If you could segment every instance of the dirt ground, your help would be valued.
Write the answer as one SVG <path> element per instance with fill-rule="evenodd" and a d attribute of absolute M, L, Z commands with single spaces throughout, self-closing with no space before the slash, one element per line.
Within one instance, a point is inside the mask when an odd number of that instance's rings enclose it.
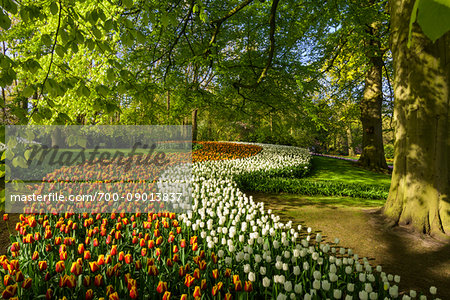
<path fill-rule="evenodd" d="M 349 207 L 333 205 L 314 204 L 310 201 L 302 201 L 301 196 L 293 196 L 297 199 L 281 197 L 277 195 L 267 195 L 259 193 L 250 193 L 256 201 L 264 201 L 266 209 L 271 209 L 285 221 L 292 220 L 296 225 L 301 224 L 312 228 L 313 232 L 321 232 L 323 238 L 331 243 L 337 236 L 340 240 L 340 245 L 351 249 L 361 257 L 367 257 L 373 266 L 381 265 L 386 274 L 401 275 L 400 290 L 407 291 L 413 289 L 428 294 L 430 286 L 436 286 L 438 290 L 437 296 L 443 299 L 450 299 L 450 244 L 417 233 L 406 227 L 387 227 L 379 208 Z"/>

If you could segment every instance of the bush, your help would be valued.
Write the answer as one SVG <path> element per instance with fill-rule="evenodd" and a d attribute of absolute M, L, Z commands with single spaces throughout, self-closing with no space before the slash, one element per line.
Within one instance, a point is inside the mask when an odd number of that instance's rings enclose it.
<path fill-rule="evenodd" d="M 290 178 L 263 176 L 249 176 L 246 174 L 234 177 L 234 179 L 240 189 L 247 191 L 255 191 L 269 193 L 277 193 L 282 192 L 306 195 L 341 196 L 345 196 L 357 198 L 374 199 L 387 199 L 389 188 L 385 186 L 372 185 L 368 184 L 359 184 L 330 181 L 314 181 L 309 179 L 299 178 Z"/>

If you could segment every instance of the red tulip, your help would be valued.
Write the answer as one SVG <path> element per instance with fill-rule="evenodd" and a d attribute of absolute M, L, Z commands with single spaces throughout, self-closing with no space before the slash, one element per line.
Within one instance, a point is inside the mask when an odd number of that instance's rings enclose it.
<path fill-rule="evenodd" d="M 65 266 L 64 261 L 60 261 L 56 263 L 56 272 L 60 273 L 64 271 L 65 270 Z"/>
<path fill-rule="evenodd" d="M 119 254 L 119 261 L 123 261 L 125 257 L 125 255 L 123 251 L 122 250 Z"/>
<path fill-rule="evenodd" d="M 90 289 L 86 291 L 85 300 L 92 300 L 94 295 L 93 296 L 93 291 L 94 290 Z"/>
<path fill-rule="evenodd" d="M 136 286 L 132 286 L 130 290 L 130 298 L 135 299 L 139 298 L 138 297 L 138 293 L 137 288 Z"/>
<path fill-rule="evenodd" d="M 249 292 L 253 291 L 252 282 L 250 281 L 246 281 L 244 286 L 244 290 L 247 292 Z"/>
<path fill-rule="evenodd" d="M 207 287 L 206 283 L 206 279 L 202 279 L 200 287 L 201 287 L 201 290 L 205 290 Z"/>
<path fill-rule="evenodd" d="M 194 297 L 200 297 L 201 295 L 201 290 L 199 286 L 195 286 L 193 294 Z"/>
<path fill-rule="evenodd" d="M 55 245 L 60 245 L 61 243 L 61 237 L 56 237 L 55 240 Z"/>
<path fill-rule="evenodd" d="M 89 275 L 85 275 L 87 276 L 84 276 L 83 281 L 83 285 L 87 287 L 91 284 L 91 280 Z"/>
<path fill-rule="evenodd" d="M 73 262 L 71 266 L 71 270 L 70 268 L 71 273 L 75 274 L 77 276 L 81 274 L 82 270 L 82 265 L 81 265 L 77 262 Z"/>
<path fill-rule="evenodd" d="M 9 215 L 7 214 L 3 214 L 3 219 L 4 221 L 8 221 L 9 219 Z"/>
<path fill-rule="evenodd" d="M 10 285 L 6 287 L 2 294 L 3 299 L 9 299 L 15 296 L 15 295 L 17 291 L 17 284 L 13 284 L 15 285 Z"/>
<path fill-rule="evenodd" d="M 180 246 L 181 248 L 185 248 L 186 246 L 186 242 L 183 238 L 180 242 Z"/>
<path fill-rule="evenodd" d="M 4 286 L 7 286 L 13 283 L 13 281 L 10 275 L 8 274 L 6 274 L 3 279 Z"/>
<path fill-rule="evenodd" d="M 113 293 L 109 295 L 109 300 L 120 300 L 119 297 L 118 293 L 116 292 Z"/>
<path fill-rule="evenodd" d="M 192 245 L 192 251 L 197 251 L 198 249 L 198 245 L 199 244 L 195 243 L 193 244 Z"/>
<path fill-rule="evenodd" d="M 69 288 L 74 288 L 76 286 L 76 282 L 75 277 L 74 275 L 65 275 L 64 278 L 64 285 Z"/>
<path fill-rule="evenodd" d="M 99 255 L 97 262 L 98 265 L 100 266 L 105 264 L 105 259 L 104 255 Z"/>
<path fill-rule="evenodd" d="M 97 262 L 93 261 L 95 262 L 89 262 L 89 264 L 91 272 L 97 272 L 95 271 L 99 270 L 99 266 Z"/>
<path fill-rule="evenodd" d="M 34 251 L 32 258 L 32 260 L 37 260 L 39 257 L 39 253 L 36 251 Z"/>
<path fill-rule="evenodd" d="M 194 276 L 193 274 L 194 278 L 199 279 L 200 277 L 200 271 L 197 267 L 194 271 Z"/>
<path fill-rule="evenodd" d="M 65 251 L 63 252 L 61 252 L 60 255 L 60 260 L 66 260 L 68 256 L 67 252 Z"/>
<path fill-rule="evenodd" d="M 84 259 L 87 260 L 91 259 L 91 255 L 89 250 L 85 250 L 84 255 Z"/>
<path fill-rule="evenodd" d="M 187 286 L 185 287 L 190 287 L 193 283 L 195 279 L 196 278 L 190 275 L 191 274 L 186 274 L 185 281 L 185 283 L 183 283 Z"/>
<path fill-rule="evenodd" d="M 48 300 L 52 299 L 53 293 L 54 292 L 50 289 L 47 289 L 46 294 L 46 300 Z"/>
<path fill-rule="evenodd" d="M 84 252 L 85 250 L 84 244 L 79 244 L 78 247 L 78 252 L 81 256 Z"/>
<path fill-rule="evenodd" d="M 218 269 L 214 269 L 213 271 L 212 269 L 212 274 L 214 279 L 217 279 L 218 277 Z"/>
<path fill-rule="evenodd" d="M 165 292 L 166 290 L 167 292 L 167 283 L 162 281 L 159 281 L 158 285 L 156 291 L 157 289 L 157 292 L 161 294 Z"/>
<path fill-rule="evenodd" d="M 11 247 L 11 251 L 14 252 L 16 252 L 20 250 L 20 246 L 17 242 L 13 242 L 15 243 L 12 243 Z"/>
<path fill-rule="evenodd" d="M 242 289 L 242 284 L 240 280 L 236 280 L 238 281 L 234 282 L 236 292 L 237 291 L 241 291 Z"/>
<path fill-rule="evenodd" d="M 192 244 L 197 243 L 198 237 L 196 236 L 192 236 L 190 239 L 190 245 L 194 245 Z"/>
<path fill-rule="evenodd" d="M 126 254 L 124 258 L 126 263 L 129 264 L 131 264 L 133 262 L 133 258 L 131 254 Z"/>
<path fill-rule="evenodd" d="M 102 276 L 103 275 L 99 274 L 95 276 L 94 281 L 94 285 L 98 287 L 102 285 Z"/>
<path fill-rule="evenodd" d="M 32 283 L 32 279 L 30 278 L 26 278 L 22 284 L 22 288 L 26 289 L 30 288 Z"/>
<path fill-rule="evenodd" d="M 180 300 L 187 300 L 187 294 L 182 294 L 180 298 Z"/>
<path fill-rule="evenodd" d="M 149 240 L 148 243 L 148 247 L 149 249 L 153 249 L 155 245 L 153 240 Z"/>
<path fill-rule="evenodd" d="M 117 245 L 112 245 L 111 250 L 110 252 L 111 256 L 115 256 L 117 253 Z"/>
<path fill-rule="evenodd" d="M 166 291 L 163 296 L 162 300 L 170 300 L 171 293 L 167 291 Z"/>
<path fill-rule="evenodd" d="M 232 298 L 232 296 L 229 292 L 225 294 L 225 296 L 224 300 L 231 300 Z"/>

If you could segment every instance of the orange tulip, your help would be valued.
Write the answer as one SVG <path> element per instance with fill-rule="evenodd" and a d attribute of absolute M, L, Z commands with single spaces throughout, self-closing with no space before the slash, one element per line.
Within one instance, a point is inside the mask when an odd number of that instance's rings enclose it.
<path fill-rule="evenodd" d="M 133 261 L 133 258 L 131 254 L 127 254 L 126 256 L 125 254 L 125 261 L 128 265 L 129 264 Z"/>
<path fill-rule="evenodd" d="M 110 253 L 111 256 L 115 256 L 117 253 L 117 245 L 112 245 Z"/>
<path fill-rule="evenodd" d="M 187 300 L 187 294 L 182 294 L 180 298 L 180 300 Z"/>

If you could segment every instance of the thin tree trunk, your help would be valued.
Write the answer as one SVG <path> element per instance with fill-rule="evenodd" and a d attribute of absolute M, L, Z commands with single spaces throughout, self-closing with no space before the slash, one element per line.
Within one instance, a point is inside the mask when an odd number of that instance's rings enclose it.
<path fill-rule="evenodd" d="M 353 138 L 351 128 L 351 124 L 349 124 L 347 128 L 347 136 L 348 154 L 350 156 L 355 156 L 355 152 L 353 146 Z"/>
<path fill-rule="evenodd" d="M 170 124 L 170 90 L 168 90 L 167 93 L 167 123 Z"/>
<path fill-rule="evenodd" d="M 390 2 L 392 31 L 391 40 L 395 75 L 394 90 L 395 97 L 394 110 L 395 136 L 395 146 L 394 169 L 389 196 L 384 208 L 385 214 L 393 219 L 396 224 L 410 224 L 424 233 L 441 235 L 450 233 L 450 201 L 449 197 L 450 181 L 449 171 L 450 167 L 449 151 L 450 147 L 449 103 L 450 77 L 450 34 L 448 33 L 434 43 L 425 36 L 417 24 L 413 25 L 411 48 L 407 47 L 409 27 L 409 22 L 414 0 L 397 0 Z"/>
<path fill-rule="evenodd" d="M 382 131 L 382 120 L 381 116 L 382 96 L 382 68 L 383 64 L 380 42 L 376 35 L 378 30 L 378 25 L 375 23 L 368 25 L 368 33 L 370 38 L 367 44 L 367 53 L 370 63 L 365 79 L 365 85 L 363 98 L 360 103 L 361 119 L 363 130 L 362 151 L 359 162 L 363 167 L 374 170 L 378 170 L 387 169 L 387 165 L 384 154 Z"/>
<path fill-rule="evenodd" d="M 198 132 L 197 127 L 197 114 L 198 110 L 196 107 L 192 112 L 192 141 L 197 141 Z"/>

